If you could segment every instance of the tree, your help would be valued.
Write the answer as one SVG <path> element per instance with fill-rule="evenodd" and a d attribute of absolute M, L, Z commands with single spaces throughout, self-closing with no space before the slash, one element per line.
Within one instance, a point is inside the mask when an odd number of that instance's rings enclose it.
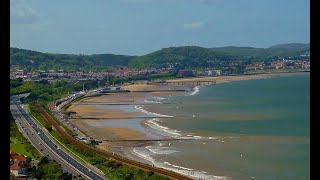
<path fill-rule="evenodd" d="M 49 159 L 45 156 L 43 156 L 42 158 L 41 156 L 40 163 L 39 161 L 38 166 L 41 166 L 49 163 Z"/>
<path fill-rule="evenodd" d="M 68 173 L 69 172 L 65 172 L 61 174 L 58 178 L 60 180 L 71 180 L 72 178 L 72 174 Z"/>

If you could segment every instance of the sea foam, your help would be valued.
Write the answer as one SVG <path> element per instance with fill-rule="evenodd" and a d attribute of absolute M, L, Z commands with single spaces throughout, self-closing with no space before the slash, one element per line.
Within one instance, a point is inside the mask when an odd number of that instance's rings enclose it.
<path fill-rule="evenodd" d="M 180 152 L 172 149 L 174 148 L 164 147 L 159 146 L 161 147 L 153 146 L 147 146 L 144 148 L 146 148 L 151 152 L 155 154 L 170 154 L 178 152 Z"/>
<path fill-rule="evenodd" d="M 160 104 L 163 104 L 161 102 L 148 100 L 144 100 L 145 103 Z"/>
<path fill-rule="evenodd" d="M 140 110 L 140 111 L 149 115 L 154 115 L 160 117 L 174 117 L 174 116 L 159 114 L 155 113 L 144 110 L 141 106 L 134 106 L 135 109 Z"/>
<path fill-rule="evenodd" d="M 187 96 L 191 96 L 194 95 L 199 94 L 200 86 L 196 86 L 192 89 L 194 90 L 189 94 L 185 95 Z"/>

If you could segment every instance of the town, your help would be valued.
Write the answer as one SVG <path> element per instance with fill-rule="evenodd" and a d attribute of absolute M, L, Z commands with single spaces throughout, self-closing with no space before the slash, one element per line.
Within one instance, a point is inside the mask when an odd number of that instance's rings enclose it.
<path fill-rule="evenodd" d="M 47 80 L 50 82 L 54 82 L 63 79 L 69 81 L 92 80 L 100 80 L 107 79 L 112 77 L 121 78 L 140 76 L 148 76 L 156 74 L 160 75 L 163 74 L 167 74 L 171 73 L 176 75 L 176 77 L 210 76 L 236 75 L 247 74 L 251 74 L 258 73 L 259 70 L 264 70 L 266 73 L 269 70 L 291 70 L 310 71 L 310 59 L 309 54 L 304 56 L 299 59 L 293 60 L 289 58 L 287 59 L 280 58 L 269 62 L 257 62 L 245 65 L 234 64 L 226 65 L 222 67 L 216 68 L 188 69 L 183 69 L 183 70 L 172 67 L 162 68 L 158 68 L 136 69 L 125 67 L 111 67 L 108 71 L 96 72 L 85 72 L 83 71 L 67 72 L 63 69 L 59 70 L 51 70 L 45 71 L 41 70 L 35 71 L 27 71 L 22 68 L 18 66 L 12 66 L 10 72 L 10 79 L 15 79 L 20 78 L 24 81 L 36 81 Z"/>

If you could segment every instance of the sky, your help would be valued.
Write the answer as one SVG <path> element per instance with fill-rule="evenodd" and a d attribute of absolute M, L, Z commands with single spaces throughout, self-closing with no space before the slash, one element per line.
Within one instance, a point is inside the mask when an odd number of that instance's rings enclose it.
<path fill-rule="evenodd" d="M 199 46 L 208 48 L 226 46 L 245 46 L 265 48 L 273 45 L 287 43 L 310 43 L 310 0 L 304 0 L 67 0 L 10 0 L 10 46 L 44 52 L 70 54 L 101 54 L 144 55 L 166 47 L 189 46 Z"/>

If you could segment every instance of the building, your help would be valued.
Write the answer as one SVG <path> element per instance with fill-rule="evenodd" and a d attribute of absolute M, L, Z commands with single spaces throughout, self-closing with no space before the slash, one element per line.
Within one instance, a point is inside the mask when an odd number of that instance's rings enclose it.
<path fill-rule="evenodd" d="M 19 177 L 28 177 L 31 171 L 31 166 L 29 162 L 28 164 L 26 157 L 24 157 L 11 150 L 10 151 L 10 171 L 14 176 Z"/>
<path fill-rule="evenodd" d="M 176 75 L 179 77 L 193 77 L 194 75 L 193 71 L 189 70 L 179 70 L 178 74 Z"/>
<path fill-rule="evenodd" d="M 213 76 L 213 72 L 210 70 L 206 71 L 204 73 L 205 76 Z"/>
<path fill-rule="evenodd" d="M 222 70 L 215 70 L 215 74 L 218 76 L 221 76 L 222 72 Z"/>
<path fill-rule="evenodd" d="M 14 176 L 19 177 L 25 177 L 29 176 L 29 175 L 31 171 L 31 167 L 30 163 L 29 163 L 26 161 L 17 161 L 12 165 L 10 167 L 10 171 Z"/>

